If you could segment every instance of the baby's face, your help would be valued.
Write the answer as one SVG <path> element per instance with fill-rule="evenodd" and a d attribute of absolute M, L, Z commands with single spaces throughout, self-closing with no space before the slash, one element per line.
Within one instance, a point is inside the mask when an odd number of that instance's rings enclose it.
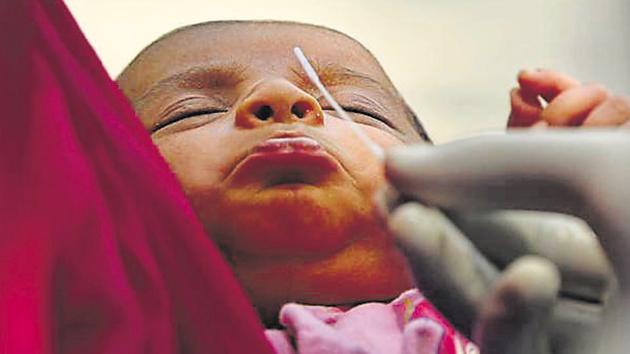
<path fill-rule="evenodd" d="M 404 104 L 374 58 L 356 42 L 342 35 L 326 30 L 298 25 L 249 23 L 195 28 L 176 33 L 150 48 L 119 78 L 119 84 L 128 96 L 159 149 L 178 178 L 206 230 L 214 237 L 259 308 L 273 308 L 286 301 L 337 304 L 390 298 L 411 285 L 402 259 L 375 213 L 373 194 L 383 183 L 383 166 L 350 129 L 350 124 L 357 124 L 372 140 L 385 149 L 417 138 Z M 324 84 L 357 122 L 351 123 L 340 119 L 309 81 L 292 52 L 293 46 L 300 46 L 314 65 Z"/>

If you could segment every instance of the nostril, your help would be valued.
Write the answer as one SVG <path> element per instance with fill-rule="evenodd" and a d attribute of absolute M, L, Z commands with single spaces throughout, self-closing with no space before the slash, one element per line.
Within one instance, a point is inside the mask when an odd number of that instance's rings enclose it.
<path fill-rule="evenodd" d="M 308 112 L 310 111 L 311 107 L 311 105 L 307 102 L 301 101 L 303 102 L 298 102 L 294 104 L 293 105 L 291 109 L 291 113 L 300 119 L 305 117 Z"/>
<path fill-rule="evenodd" d="M 263 105 L 255 109 L 253 113 L 256 117 L 261 120 L 266 120 L 273 116 L 274 112 L 272 108 L 268 105 Z"/>

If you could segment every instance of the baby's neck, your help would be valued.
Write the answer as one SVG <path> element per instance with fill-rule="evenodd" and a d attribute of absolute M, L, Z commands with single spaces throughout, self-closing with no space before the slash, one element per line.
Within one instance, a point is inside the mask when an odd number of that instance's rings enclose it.
<path fill-rule="evenodd" d="M 231 255 L 230 260 L 239 279 L 244 286 L 265 325 L 272 328 L 278 326 L 278 313 L 282 305 L 291 302 L 315 305 L 344 306 L 367 302 L 391 300 L 404 291 L 414 286 L 412 279 L 403 257 L 391 242 L 367 240 L 356 242 L 334 254 L 316 259 L 302 259 L 298 258 L 284 259 L 241 257 Z"/>

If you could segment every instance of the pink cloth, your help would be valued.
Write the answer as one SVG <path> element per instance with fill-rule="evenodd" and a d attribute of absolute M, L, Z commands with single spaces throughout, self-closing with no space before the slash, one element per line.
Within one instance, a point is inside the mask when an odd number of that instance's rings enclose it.
<path fill-rule="evenodd" d="M 0 353 L 18 354 L 179 353 L 272 353 L 258 319 L 228 266 L 201 227 L 175 179 L 125 99 L 108 76 L 61 0 L 0 0 L 0 72 L 0 227 Z"/>
<path fill-rule="evenodd" d="M 335 307 L 313 306 L 294 304 L 285 304 L 280 313 L 280 321 L 287 330 L 267 330 L 266 335 L 278 354 L 454 354 L 474 354 L 479 352 L 476 346 L 456 331 L 416 289 L 404 293 L 389 304 L 377 303 L 366 303 L 353 308 L 345 312 Z"/>

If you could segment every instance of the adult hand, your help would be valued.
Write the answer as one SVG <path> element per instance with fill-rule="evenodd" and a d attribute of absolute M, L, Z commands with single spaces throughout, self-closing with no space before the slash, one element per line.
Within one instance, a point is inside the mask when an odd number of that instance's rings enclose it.
<path fill-rule="evenodd" d="M 524 70 L 519 73 L 517 79 L 520 86 L 510 91 L 511 111 L 508 123 L 508 127 L 573 126 L 598 127 L 607 126 L 628 126 L 630 119 L 630 100 L 624 96 L 612 94 L 608 89 L 600 84 L 583 84 L 568 75 L 552 70 Z M 543 107 L 542 103 L 546 101 L 547 105 Z"/>
<path fill-rule="evenodd" d="M 408 254 L 417 273 L 420 286 L 425 291 L 430 286 L 427 296 L 461 328 L 476 326 L 474 334 L 484 353 L 504 353 L 591 352 L 587 345 L 602 327 L 598 321 L 606 286 L 593 286 L 605 278 L 592 282 L 584 279 L 598 279 L 590 275 L 604 274 L 605 263 L 596 253 L 592 238 L 579 236 L 557 237 L 551 230 L 548 237 L 533 238 L 533 244 L 541 245 L 542 240 L 546 240 L 543 254 L 553 261 L 562 260 L 557 265 L 564 277 L 562 287 L 558 283 L 558 274 L 554 265 L 539 258 L 526 258 L 515 261 L 501 273 L 492 271 L 492 256 L 487 257 L 462 236 L 452 224 L 438 214 L 418 204 L 402 205 L 391 214 L 390 225 Z M 630 216 L 624 207 L 630 196 L 624 185 L 630 175 L 630 168 L 622 162 L 630 160 L 630 138 L 624 133 L 552 132 L 518 134 L 473 139 L 436 147 L 412 147 L 394 152 L 387 159 L 387 174 L 399 191 L 428 205 L 453 210 L 523 209 L 549 211 L 572 214 L 587 220 L 599 236 L 619 275 L 620 289 L 624 290 L 629 278 L 624 253 L 630 251 Z M 496 221 L 496 213 L 483 216 L 476 230 L 495 230 L 495 225 L 511 225 L 511 221 Z M 565 262 L 575 258 L 584 260 L 580 266 L 567 273 Z M 607 334 L 611 350 L 616 350 L 615 341 L 624 337 Z M 531 234 L 524 221 L 511 229 Z M 472 219 L 460 217 L 458 224 L 464 229 L 471 224 Z M 495 238 L 486 237 L 486 246 L 493 244 L 487 240 L 501 240 L 507 233 Z M 623 291 L 620 303 L 630 302 Z M 500 254 L 501 247 L 495 247 L 495 254 Z M 475 235 L 474 227 L 466 234 Z M 577 282 L 570 281 L 572 273 Z M 551 251 L 552 246 L 561 252 Z"/>

